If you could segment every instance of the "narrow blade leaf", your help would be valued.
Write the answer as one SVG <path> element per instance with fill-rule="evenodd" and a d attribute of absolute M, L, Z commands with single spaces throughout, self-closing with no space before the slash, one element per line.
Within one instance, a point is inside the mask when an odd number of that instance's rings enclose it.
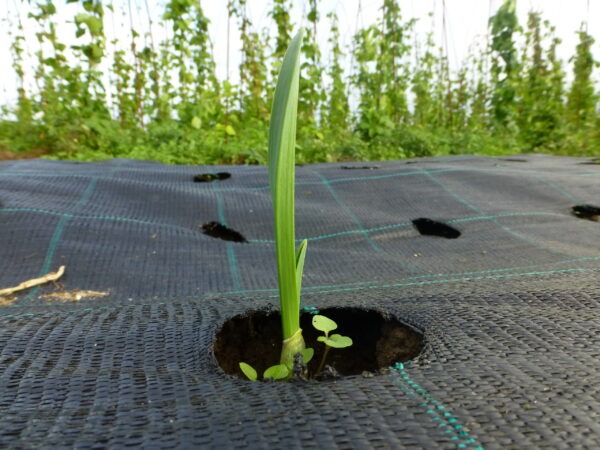
<path fill-rule="evenodd" d="M 297 297 L 298 301 L 300 301 L 303 271 L 306 253 L 308 241 L 306 240 L 307 239 L 303 240 L 298 248 L 296 255 L 296 277 Z"/>
<path fill-rule="evenodd" d="M 299 62 L 302 37 L 302 30 L 293 39 L 284 57 L 276 88 L 272 107 L 269 134 L 269 180 L 273 202 L 280 299 L 284 340 L 290 338 L 299 327 L 299 303 L 296 274 L 294 202 L 295 146 L 300 64 Z"/>

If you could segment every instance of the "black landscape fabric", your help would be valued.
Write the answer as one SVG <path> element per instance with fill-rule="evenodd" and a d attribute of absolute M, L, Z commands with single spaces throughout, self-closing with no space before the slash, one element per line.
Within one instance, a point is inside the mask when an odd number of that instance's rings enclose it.
<path fill-rule="evenodd" d="M 66 267 L 60 280 L 2 297 L 0 309 L 0 448 L 343 448 L 600 449 L 600 197 L 600 166 L 587 159 L 526 155 L 511 158 L 453 157 L 374 163 L 315 164 L 297 167 L 296 194 L 297 239 L 309 239 L 302 300 L 304 306 L 368 308 L 397 318 L 424 333 L 425 346 L 420 356 L 375 377 L 352 376 L 329 382 L 253 383 L 223 374 L 212 352 L 216 333 L 227 319 L 278 302 L 270 192 L 265 166 L 192 167 L 124 160 L 90 163 L 33 160 L 0 162 L 0 290 Z"/>

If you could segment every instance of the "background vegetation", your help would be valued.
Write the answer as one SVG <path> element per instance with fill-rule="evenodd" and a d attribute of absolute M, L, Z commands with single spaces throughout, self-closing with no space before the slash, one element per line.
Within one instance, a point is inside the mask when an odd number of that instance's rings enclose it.
<path fill-rule="evenodd" d="M 351 49 L 341 48 L 337 15 L 320 16 L 319 0 L 307 0 L 301 83 L 297 159 L 302 162 L 391 159 L 464 153 L 494 155 L 537 152 L 570 155 L 600 155 L 600 93 L 593 77 L 598 64 L 593 55 L 593 40 L 583 23 L 571 61 L 560 61 L 556 55 L 557 39 L 552 26 L 533 10 L 524 24 L 517 23 L 516 0 L 506 0 L 489 20 L 489 41 L 470 56 L 460 68 L 450 71 L 445 48 L 436 48 L 431 35 L 424 43 L 414 35 L 414 21 L 403 18 L 399 0 L 381 0 L 381 20 L 356 31 Z M 202 0 L 168 0 L 159 23 L 168 35 L 162 40 L 131 25 L 132 42 L 106 41 L 104 10 L 114 8 L 110 2 L 99 0 L 66 0 L 79 5 L 79 11 L 68 23 L 57 18 L 58 1 L 37 0 L 33 16 L 39 46 L 33 51 L 25 48 L 25 28 L 19 19 L 9 24 L 12 41 L 12 67 L 19 81 L 17 106 L 3 105 L 0 123 L 0 152 L 32 152 L 60 158 L 93 160 L 116 157 L 150 159 L 170 163 L 266 163 L 268 122 L 275 77 L 293 28 L 290 17 L 291 0 L 271 0 L 269 16 L 274 26 L 258 31 L 247 16 L 247 0 L 228 0 L 229 26 L 238 27 L 242 41 L 242 61 L 239 67 L 239 83 L 218 79 Z M 330 31 L 327 49 L 317 46 L 317 25 L 325 20 Z M 56 29 L 72 25 L 78 41 L 70 45 L 60 41 Z M 344 52 L 351 52 L 352 66 L 349 70 L 341 62 Z"/>

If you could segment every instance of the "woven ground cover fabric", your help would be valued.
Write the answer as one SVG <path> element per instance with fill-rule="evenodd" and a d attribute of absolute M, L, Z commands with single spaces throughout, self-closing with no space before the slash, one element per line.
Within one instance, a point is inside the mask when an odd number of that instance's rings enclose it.
<path fill-rule="evenodd" d="M 600 448 L 600 222 L 575 216 L 572 206 L 600 204 L 600 166 L 587 159 L 526 155 L 517 158 L 451 157 L 376 163 L 315 164 L 296 168 L 297 237 L 309 239 L 302 304 L 319 307 L 359 307 L 393 315 L 424 333 L 426 343 L 421 356 L 373 378 L 354 376 L 332 382 L 254 384 L 222 373 L 211 351 L 216 332 L 231 317 L 278 302 L 271 205 L 265 166 L 193 167 L 124 160 L 90 163 L 37 160 L 0 162 L 0 289 L 67 267 L 60 281 L 24 291 L 0 308 L 0 448 L 122 448 L 126 446 L 154 448 Z M 420 234 L 412 222 L 420 217 L 446 223 L 461 234 L 455 239 Z M 203 234 L 203 225 L 215 221 L 242 234 L 247 242 L 226 241 Z M 106 295 L 68 303 L 47 296 L 52 292 L 103 291 Z M 195 174 L 229 172 L 232 177 L 205 183 L 193 182 Z"/>

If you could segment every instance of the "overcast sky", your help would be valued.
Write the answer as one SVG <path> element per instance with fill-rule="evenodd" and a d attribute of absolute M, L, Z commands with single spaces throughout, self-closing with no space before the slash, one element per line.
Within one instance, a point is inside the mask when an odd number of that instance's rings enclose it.
<path fill-rule="evenodd" d="M 525 25 L 527 12 L 532 9 L 538 11 L 556 27 L 556 33 L 564 42 L 559 48 L 559 55 L 566 61 L 572 56 L 577 40 L 576 32 L 583 21 L 587 20 L 590 32 L 596 39 L 594 50 L 596 58 L 600 60 L 600 0 L 517 0 L 520 24 Z M 461 64 L 473 45 L 485 43 L 489 15 L 501 5 L 502 0 L 445 0 L 445 16 L 448 51 L 451 65 L 455 67 Z M 351 42 L 351 37 L 357 28 L 374 22 L 380 15 L 381 0 L 320 0 L 322 24 L 317 33 L 325 46 L 328 33 L 328 21 L 324 19 L 328 11 L 336 11 L 339 17 L 342 45 L 347 48 Z M 0 79 L 0 106 L 15 99 L 15 75 L 8 68 L 11 38 L 8 33 L 7 18 L 15 24 L 18 14 L 29 32 L 28 49 L 33 52 L 36 48 L 34 22 L 27 21 L 27 14 L 30 9 L 26 0 L 0 0 L 0 61 L 3 61 L 3 75 Z M 404 19 L 418 18 L 417 28 L 418 36 L 424 37 L 427 32 L 433 31 L 438 45 L 443 43 L 444 0 L 399 0 Z M 226 0 L 205 0 L 201 2 L 206 14 L 211 20 L 210 35 L 215 48 L 218 76 L 225 79 L 226 72 L 227 20 Z M 269 0 L 247 0 L 247 8 L 254 27 L 258 30 L 272 26 L 272 19 L 268 17 Z M 115 18 L 107 16 L 105 27 L 109 40 L 114 31 L 124 42 L 129 42 L 128 32 L 129 26 L 128 20 L 117 14 Z M 230 75 L 234 81 L 237 76 L 239 38 L 236 30 L 238 25 L 232 22 L 231 43 Z M 80 6 L 76 4 L 63 5 L 63 0 L 55 0 L 60 15 L 70 21 Z M 307 1 L 293 1 L 292 21 L 297 25 L 301 24 Z M 151 12 L 156 22 L 164 10 L 165 1 L 148 0 Z M 60 27 L 61 38 L 65 42 L 74 42 L 74 26 Z M 145 31 L 148 27 L 144 11 L 137 20 L 138 26 Z M 145 8 L 143 0 L 131 0 L 133 5 L 138 5 L 141 11 Z M 124 0 L 114 0 L 116 5 L 127 4 Z M 160 35 L 161 30 L 154 30 L 155 35 Z M 433 11 L 433 17 L 428 16 Z"/>

